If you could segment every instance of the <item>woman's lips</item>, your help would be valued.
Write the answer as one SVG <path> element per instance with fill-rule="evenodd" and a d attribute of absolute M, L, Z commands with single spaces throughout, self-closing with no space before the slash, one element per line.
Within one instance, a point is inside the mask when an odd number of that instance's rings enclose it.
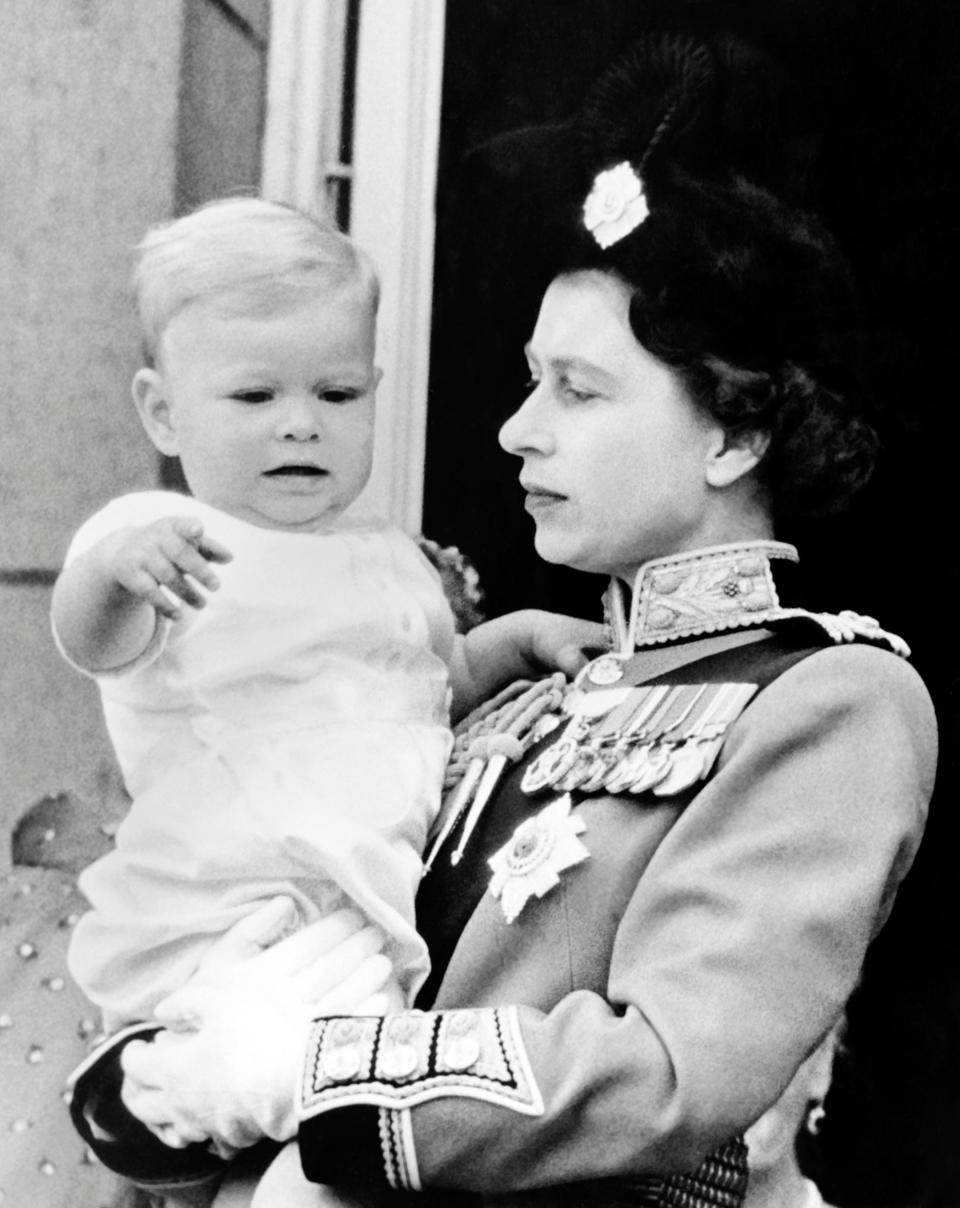
<path fill-rule="evenodd" d="M 566 501 L 566 496 L 544 488 L 530 485 L 524 486 L 526 494 L 524 506 L 528 512 L 535 513 L 547 511 Z"/>

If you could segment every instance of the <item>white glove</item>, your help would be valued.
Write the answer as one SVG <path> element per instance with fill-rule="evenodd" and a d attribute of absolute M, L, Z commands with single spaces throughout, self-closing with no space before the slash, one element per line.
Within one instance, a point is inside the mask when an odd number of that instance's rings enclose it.
<path fill-rule="evenodd" d="M 271 999 L 235 996 L 211 989 L 187 988 L 168 999 L 157 1019 L 179 1030 L 188 1024 L 192 1030 L 160 1032 L 153 1042 L 133 1041 L 123 1051 L 121 1061 L 125 1076 L 121 1097 L 130 1111 L 173 1147 L 209 1138 L 233 1148 L 243 1148 L 265 1136 L 288 1141 L 297 1131 L 294 1085 L 305 1053 L 309 1011 L 284 1012 Z"/>
<path fill-rule="evenodd" d="M 121 1054 L 125 1079 L 121 1097 L 129 1110 L 169 1146 L 176 1148 L 209 1138 L 222 1156 L 266 1137 L 285 1141 L 295 1134 L 298 1122 L 295 1088 L 305 1054 L 310 1019 L 345 1012 L 376 1014 L 386 1009 L 382 988 L 393 974 L 389 960 L 379 953 L 383 937 L 354 911 L 341 911 L 263 949 L 297 917 L 292 902 L 281 898 L 234 927 L 211 950 L 193 981 L 160 1004 L 154 1016 L 170 1030 L 159 1033 L 153 1042 L 132 1041 Z"/>
<path fill-rule="evenodd" d="M 234 994 L 268 995 L 286 1009 L 294 1005 L 312 1006 L 315 1015 L 346 1013 L 375 1013 L 366 1001 L 383 987 L 392 971 L 388 958 L 374 955 L 382 951 L 385 937 L 355 910 L 343 909 L 304 927 L 299 927 L 299 914 L 291 898 L 276 898 L 233 927 L 210 948 L 188 986 L 230 990 Z"/>

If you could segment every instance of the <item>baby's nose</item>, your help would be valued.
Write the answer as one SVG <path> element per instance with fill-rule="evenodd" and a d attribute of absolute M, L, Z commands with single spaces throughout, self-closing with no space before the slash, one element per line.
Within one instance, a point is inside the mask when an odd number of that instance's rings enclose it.
<path fill-rule="evenodd" d="M 320 439 L 322 428 L 316 400 L 292 400 L 285 409 L 280 423 L 280 434 L 282 439 L 303 441 Z"/>

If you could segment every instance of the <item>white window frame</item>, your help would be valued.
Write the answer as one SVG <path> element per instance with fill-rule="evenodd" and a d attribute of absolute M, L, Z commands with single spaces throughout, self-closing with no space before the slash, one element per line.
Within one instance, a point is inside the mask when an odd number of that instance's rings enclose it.
<path fill-rule="evenodd" d="M 269 198 L 307 207 L 326 203 L 326 167 L 336 156 L 340 145 L 341 95 L 347 0 L 271 0 L 271 11 L 266 110 L 262 157 L 262 190 Z"/>
<path fill-rule="evenodd" d="M 378 393 L 374 469 L 359 504 L 414 534 L 421 527 L 434 256 L 436 174 L 442 78 L 445 0 L 362 0 L 357 54 L 350 232 L 372 256 L 382 277 L 377 359 L 385 374 Z M 325 202 L 328 178 L 343 171 L 338 165 L 346 0 L 273 0 L 263 161 L 263 191 L 269 196 L 303 205 Z"/>

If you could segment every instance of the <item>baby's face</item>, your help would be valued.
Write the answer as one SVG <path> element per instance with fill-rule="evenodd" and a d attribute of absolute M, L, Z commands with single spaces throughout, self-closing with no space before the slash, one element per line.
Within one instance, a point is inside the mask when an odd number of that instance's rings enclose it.
<path fill-rule="evenodd" d="M 310 291 L 303 300 L 270 315 L 231 315 L 204 301 L 191 304 L 173 318 L 163 334 L 158 379 L 166 401 L 172 441 L 193 494 L 201 500 L 258 526 L 308 532 L 336 518 L 359 494 L 369 478 L 372 459 L 375 391 L 380 372 L 374 366 L 375 320 L 369 300 L 355 287 L 332 292 Z"/>

